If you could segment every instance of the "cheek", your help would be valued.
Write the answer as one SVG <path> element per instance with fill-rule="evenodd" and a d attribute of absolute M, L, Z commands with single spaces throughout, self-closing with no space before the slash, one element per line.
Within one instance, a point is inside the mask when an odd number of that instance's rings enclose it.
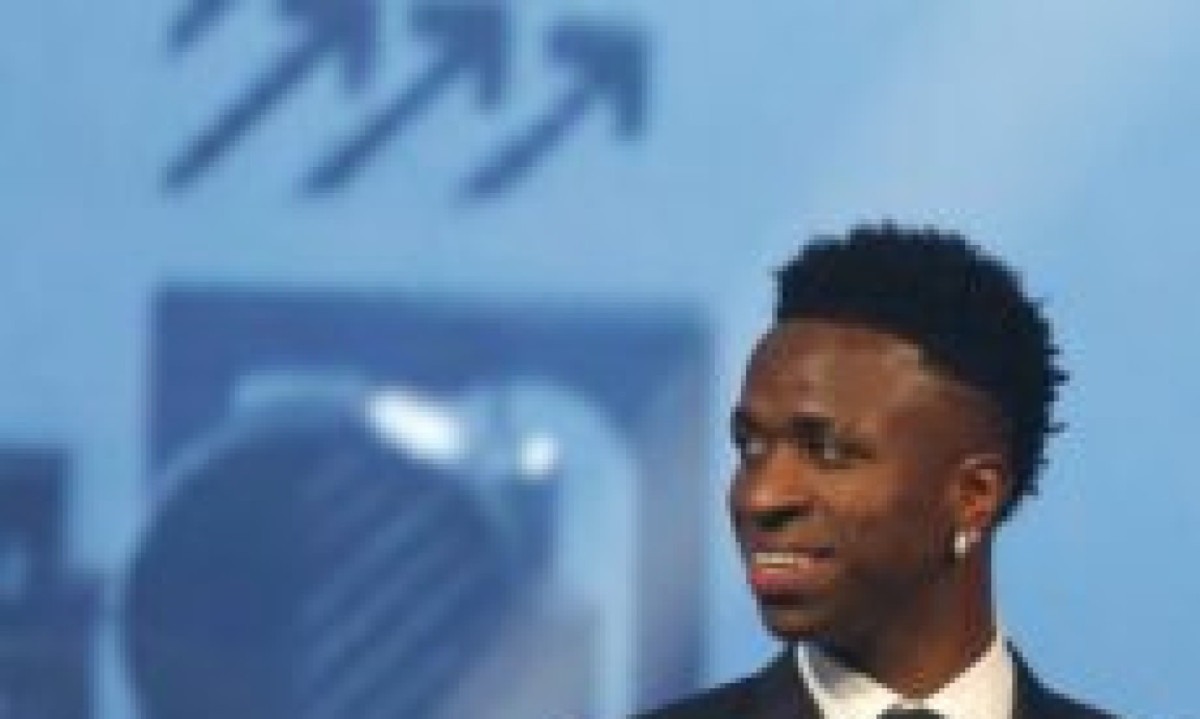
<path fill-rule="evenodd" d="M 859 560 L 878 571 L 887 572 L 890 565 L 900 569 L 945 553 L 945 537 L 951 533 L 949 518 L 944 499 L 940 494 L 927 491 L 876 491 L 868 492 L 845 492 L 829 498 L 827 506 L 841 543 L 850 558 Z"/>

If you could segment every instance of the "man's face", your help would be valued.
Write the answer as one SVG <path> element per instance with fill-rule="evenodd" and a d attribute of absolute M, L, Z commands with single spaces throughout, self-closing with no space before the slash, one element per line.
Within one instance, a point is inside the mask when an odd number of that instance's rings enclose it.
<path fill-rule="evenodd" d="M 729 497 L 734 526 L 752 586 L 768 628 L 783 639 L 811 638 L 848 652 L 863 648 L 902 625 L 925 622 L 944 610 L 954 563 L 950 555 L 951 540 L 972 500 L 964 494 L 963 468 L 984 433 L 978 395 L 927 366 L 918 347 L 896 336 L 852 325 L 812 320 L 798 320 L 780 324 L 763 338 L 752 357 L 733 419 L 733 432 L 740 459 Z"/>

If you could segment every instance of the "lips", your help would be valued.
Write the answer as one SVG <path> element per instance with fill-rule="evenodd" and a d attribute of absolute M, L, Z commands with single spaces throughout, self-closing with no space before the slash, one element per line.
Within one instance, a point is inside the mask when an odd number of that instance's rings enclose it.
<path fill-rule="evenodd" d="M 747 564 L 750 584 L 756 594 L 765 599 L 811 594 L 829 583 L 835 571 L 835 555 L 831 548 L 824 547 L 793 549 L 755 550 L 748 553 Z"/>

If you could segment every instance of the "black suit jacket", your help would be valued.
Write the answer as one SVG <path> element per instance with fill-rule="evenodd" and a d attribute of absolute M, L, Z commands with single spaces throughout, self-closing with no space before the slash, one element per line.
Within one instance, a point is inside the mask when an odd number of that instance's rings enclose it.
<path fill-rule="evenodd" d="M 637 719 L 820 719 L 820 713 L 812 696 L 802 679 L 791 650 L 781 653 L 772 663 L 756 674 L 696 695 L 662 709 L 643 715 Z M 1016 689 L 1014 719 L 1117 719 L 1112 715 L 1088 707 L 1054 692 L 1040 683 L 1020 658 L 1014 653 L 1016 668 Z"/>

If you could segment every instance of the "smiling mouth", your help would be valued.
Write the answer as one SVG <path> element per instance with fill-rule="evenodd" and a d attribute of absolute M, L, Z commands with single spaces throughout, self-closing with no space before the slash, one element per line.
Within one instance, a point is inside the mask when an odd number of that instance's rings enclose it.
<path fill-rule="evenodd" d="M 775 551 L 755 551 L 751 553 L 750 559 L 752 566 L 767 568 L 788 568 L 803 564 L 816 562 L 833 558 L 833 549 L 826 547 L 813 548 L 815 549 Z"/>
<path fill-rule="evenodd" d="M 752 551 L 747 562 L 750 583 L 756 594 L 765 599 L 787 596 L 808 594 L 818 589 L 830 581 L 834 568 L 834 553 L 832 548 L 820 547 L 806 550 Z"/>

